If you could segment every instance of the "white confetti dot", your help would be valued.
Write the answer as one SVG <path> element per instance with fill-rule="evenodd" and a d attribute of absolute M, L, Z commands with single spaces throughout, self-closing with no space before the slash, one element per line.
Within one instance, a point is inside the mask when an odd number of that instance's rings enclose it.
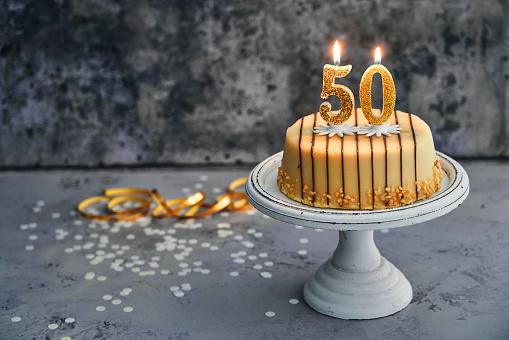
<path fill-rule="evenodd" d="M 94 279 L 95 275 L 95 273 L 93 272 L 87 272 L 84 277 L 86 280 L 90 280 Z"/>
<path fill-rule="evenodd" d="M 169 274 L 169 270 L 163 269 L 165 270 L 161 270 L 160 273 L 160 274 L 164 275 L 168 275 Z"/>
<path fill-rule="evenodd" d="M 268 272 L 264 272 L 266 271 L 262 272 L 261 271 L 260 276 L 262 276 L 264 278 L 271 278 L 272 276 L 272 274 Z"/>
<path fill-rule="evenodd" d="M 242 244 L 244 246 L 247 248 L 250 248 L 254 247 L 254 243 L 253 243 L 249 241 L 243 241 Z"/>
<path fill-rule="evenodd" d="M 263 268 L 263 266 L 259 264 L 257 264 L 253 266 L 253 269 L 259 270 Z"/>
<path fill-rule="evenodd" d="M 249 254 L 248 259 L 252 261 L 257 259 L 258 257 L 255 255 L 250 255 Z"/>
<path fill-rule="evenodd" d="M 201 183 L 197 183 L 194 185 L 195 189 L 201 189 L 205 186 Z"/>
<path fill-rule="evenodd" d="M 299 242 L 303 244 L 305 244 L 309 242 L 310 241 L 306 238 L 303 238 L 299 239 Z"/>
<path fill-rule="evenodd" d="M 63 336 L 65 337 L 61 337 L 60 340 L 71 340 L 71 337 L 67 336 Z"/>
<path fill-rule="evenodd" d="M 325 230 L 323 229 L 314 229 L 315 232 L 322 232 Z"/>
<path fill-rule="evenodd" d="M 33 212 L 36 213 L 40 212 L 41 210 L 41 208 L 39 207 L 33 207 Z"/>
<path fill-rule="evenodd" d="M 99 281 L 104 281 L 108 278 L 105 276 L 98 276 L 97 279 Z"/>
<path fill-rule="evenodd" d="M 266 253 L 260 253 L 259 256 L 260 258 L 264 258 L 268 257 L 268 254 Z"/>
<path fill-rule="evenodd" d="M 308 254 L 307 250 L 299 250 L 298 253 L 299 255 L 304 256 Z"/>
<path fill-rule="evenodd" d="M 60 213 L 52 213 L 52 215 L 51 215 L 53 219 L 57 219 L 61 217 Z"/>
<path fill-rule="evenodd" d="M 27 230 L 29 228 L 27 224 L 22 224 L 19 226 L 20 230 Z"/>
<path fill-rule="evenodd" d="M 257 212 L 256 210 L 252 209 L 251 210 L 247 210 L 246 213 L 246 214 L 251 216 L 256 214 Z"/>
<path fill-rule="evenodd" d="M 275 312 L 271 311 L 268 311 L 264 314 L 268 317 L 272 317 L 275 316 Z"/>
<path fill-rule="evenodd" d="M 211 271 L 208 269 L 202 269 L 201 272 L 203 274 L 210 274 Z"/>
<path fill-rule="evenodd" d="M 230 213 L 229 215 L 229 212 L 221 212 L 220 215 L 222 217 L 229 217 Z"/>
<path fill-rule="evenodd" d="M 11 318 L 11 321 L 15 323 L 19 322 L 21 321 L 21 317 L 17 316 L 15 316 Z"/>
<path fill-rule="evenodd" d="M 231 228 L 231 223 L 222 222 L 224 223 L 219 223 L 217 224 L 217 228 L 222 229 L 226 229 Z"/>
<path fill-rule="evenodd" d="M 36 205 L 41 207 L 44 206 L 45 206 L 45 201 L 41 200 L 40 200 L 36 202 Z"/>
<path fill-rule="evenodd" d="M 112 299 L 112 295 L 106 294 L 108 295 L 104 295 L 102 298 L 102 299 L 107 301 Z"/>
<path fill-rule="evenodd" d="M 263 235 L 263 233 L 261 232 L 257 232 L 252 235 L 257 238 L 261 238 Z"/>
<path fill-rule="evenodd" d="M 32 245 L 26 245 L 25 248 L 26 251 L 30 251 L 34 250 L 34 246 Z"/>
<path fill-rule="evenodd" d="M 252 234 L 256 233 L 256 230 L 254 229 L 248 229 L 247 232 L 248 234 Z"/>
<path fill-rule="evenodd" d="M 119 299 L 114 299 L 116 300 L 112 300 L 112 304 L 116 305 L 121 304 L 121 300 Z"/>
<path fill-rule="evenodd" d="M 220 248 L 217 246 L 211 246 L 210 249 L 212 251 L 216 251 Z"/>
<path fill-rule="evenodd" d="M 182 291 L 179 290 L 175 291 L 174 290 L 173 295 L 179 298 L 184 296 L 186 294 Z"/>
<path fill-rule="evenodd" d="M 33 222 L 34 223 L 29 223 L 28 226 L 28 228 L 33 229 L 37 227 L 37 223 Z"/>
<path fill-rule="evenodd" d="M 126 287 L 127 288 L 123 288 L 122 291 L 128 292 L 132 292 L 132 288 Z"/>
<path fill-rule="evenodd" d="M 128 234 L 127 236 L 126 234 L 126 239 L 131 240 L 135 239 L 136 236 L 133 234 Z"/>
<path fill-rule="evenodd" d="M 72 323 L 76 320 L 74 318 L 70 317 L 69 317 L 64 320 L 66 324 L 67 323 Z"/>
<path fill-rule="evenodd" d="M 243 240 L 243 236 L 241 235 L 235 235 L 234 238 L 235 240 L 239 241 Z"/>
<path fill-rule="evenodd" d="M 97 306 L 96 309 L 96 311 L 100 311 L 100 312 L 105 310 L 106 308 L 103 306 Z"/>
<path fill-rule="evenodd" d="M 201 175 L 200 177 L 200 181 L 208 181 L 208 176 L 206 175 Z"/>
<path fill-rule="evenodd" d="M 265 264 L 263 265 L 268 266 L 273 266 L 274 263 L 271 261 L 267 261 L 263 263 Z"/>
<path fill-rule="evenodd" d="M 239 273 L 235 271 L 231 272 L 228 274 L 232 277 L 236 277 L 239 276 Z"/>
<path fill-rule="evenodd" d="M 295 228 L 298 229 L 304 229 L 304 227 L 303 226 L 295 225 Z"/>
<path fill-rule="evenodd" d="M 74 224 L 78 226 L 83 224 L 84 223 L 80 220 L 76 220 L 75 219 Z"/>
<path fill-rule="evenodd" d="M 179 271 L 177 274 L 177 275 L 182 276 L 186 276 L 187 274 L 187 272 L 185 271 Z"/>
<path fill-rule="evenodd" d="M 381 233 L 389 233 L 390 230 L 388 229 L 383 229 L 379 230 Z"/>
<path fill-rule="evenodd" d="M 297 299 L 290 299 L 289 302 L 290 304 L 294 304 L 294 305 L 299 303 L 299 300 Z"/>
<path fill-rule="evenodd" d="M 178 286 L 171 286 L 170 289 L 172 292 L 180 290 L 180 287 Z"/>
<path fill-rule="evenodd" d="M 125 312 L 132 312 L 133 311 L 133 307 L 124 307 L 123 310 Z"/>
<path fill-rule="evenodd" d="M 201 247 L 206 248 L 210 247 L 210 243 L 206 242 L 205 242 L 201 244 Z"/>
<path fill-rule="evenodd" d="M 58 324 L 49 324 L 48 327 L 49 329 L 53 330 L 58 328 Z"/>
<path fill-rule="evenodd" d="M 38 236 L 36 234 L 32 234 L 28 236 L 28 239 L 32 241 L 34 241 L 38 239 Z"/>
<path fill-rule="evenodd" d="M 181 286 L 182 290 L 187 291 L 191 290 L 192 288 L 190 284 L 191 283 L 185 283 L 181 284 Z"/>
<path fill-rule="evenodd" d="M 188 266 L 188 264 L 184 262 L 180 263 L 179 262 L 179 267 L 182 268 L 187 268 Z"/>

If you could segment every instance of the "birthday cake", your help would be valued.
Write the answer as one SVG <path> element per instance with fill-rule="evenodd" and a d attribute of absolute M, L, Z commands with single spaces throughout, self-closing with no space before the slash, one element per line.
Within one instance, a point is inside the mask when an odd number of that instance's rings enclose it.
<path fill-rule="evenodd" d="M 356 133 L 339 135 L 331 133 L 317 134 L 321 126 L 327 126 L 327 122 L 317 113 L 306 116 L 300 119 L 287 130 L 282 162 L 278 170 L 277 182 L 281 191 L 291 199 L 315 207 L 345 209 L 366 209 L 370 210 L 395 208 L 428 198 L 439 188 L 443 173 L 435 151 L 432 134 L 427 124 L 415 115 L 395 110 L 386 121 L 392 125 L 401 128 L 398 132 L 375 135 Z M 361 109 L 354 109 L 344 125 L 358 127 L 369 125 Z"/>

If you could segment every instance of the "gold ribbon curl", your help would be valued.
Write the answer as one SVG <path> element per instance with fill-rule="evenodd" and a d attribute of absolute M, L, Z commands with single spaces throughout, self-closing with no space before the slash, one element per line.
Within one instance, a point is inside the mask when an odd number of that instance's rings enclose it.
<path fill-rule="evenodd" d="M 152 212 L 152 217 L 159 219 L 163 219 L 172 217 L 177 218 L 202 218 L 224 210 L 232 212 L 237 211 L 246 211 L 254 208 L 249 203 L 244 192 L 235 191 L 238 187 L 243 186 L 248 178 L 244 177 L 231 182 L 225 194 L 219 197 L 215 203 L 205 203 L 206 194 L 200 192 L 196 193 L 186 198 L 180 198 L 169 200 L 165 200 L 156 189 L 151 191 L 143 189 L 129 188 L 122 188 L 106 189 L 103 196 L 96 196 L 83 200 L 78 206 L 78 210 L 81 216 L 90 219 L 115 222 L 122 221 L 130 221 L 150 215 L 150 208 L 154 200 L 158 205 Z M 107 202 L 107 209 L 110 214 L 98 214 L 90 213 L 85 211 L 89 206 L 99 202 Z M 117 208 L 120 204 L 129 201 L 139 202 L 142 204 L 134 208 L 123 210 Z"/>

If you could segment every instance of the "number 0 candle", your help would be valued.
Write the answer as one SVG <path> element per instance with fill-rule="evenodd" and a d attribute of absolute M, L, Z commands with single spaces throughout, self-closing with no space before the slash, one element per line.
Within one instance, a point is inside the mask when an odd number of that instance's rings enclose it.
<path fill-rule="evenodd" d="M 395 86 L 391 75 L 387 68 L 381 65 L 381 52 L 379 47 L 377 47 L 375 53 L 375 64 L 369 67 L 365 72 L 361 80 L 359 93 L 361 108 L 365 116 L 372 125 L 380 125 L 386 122 L 392 113 L 395 105 L 396 95 Z M 382 77 L 383 95 L 383 108 L 381 116 L 375 116 L 372 111 L 371 90 L 372 80 L 375 73 L 379 73 Z"/>
<path fill-rule="evenodd" d="M 334 47 L 334 65 L 326 64 L 323 71 L 323 86 L 321 96 L 322 99 L 327 99 L 331 94 L 339 97 L 341 104 L 341 109 L 337 115 L 330 115 L 331 108 L 331 104 L 327 102 L 322 103 L 320 107 L 320 114 L 323 119 L 329 123 L 336 124 L 340 124 L 347 120 L 351 114 L 354 108 L 354 100 L 353 93 L 346 86 L 335 84 L 335 78 L 340 78 L 346 76 L 351 71 L 352 67 L 351 65 L 343 66 L 339 66 L 340 60 L 340 49 L 338 41 L 336 41 Z"/>

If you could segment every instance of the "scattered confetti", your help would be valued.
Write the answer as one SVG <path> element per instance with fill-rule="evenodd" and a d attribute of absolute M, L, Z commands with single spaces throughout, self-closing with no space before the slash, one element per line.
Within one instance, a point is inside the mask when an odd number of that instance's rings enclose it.
<path fill-rule="evenodd" d="M 116 305 L 121 304 L 121 300 L 120 299 L 116 299 L 111 301 L 112 303 L 112 304 Z"/>
<path fill-rule="evenodd" d="M 61 217 L 61 214 L 59 213 L 52 213 L 51 217 L 54 219 L 57 219 Z"/>
<path fill-rule="evenodd" d="M 58 328 L 58 324 L 56 324 L 52 323 L 54 324 L 49 324 L 48 327 L 49 329 L 53 330 Z"/>
<path fill-rule="evenodd" d="M 125 312 L 132 312 L 133 311 L 133 307 L 124 307 L 123 310 Z"/>
<path fill-rule="evenodd" d="M 275 316 L 275 312 L 271 311 L 268 311 L 264 314 L 268 317 L 272 317 Z"/>
<path fill-rule="evenodd" d="M 70 317 L 69 317 L 64 320 L 66 324 L 67 323 L 72 323 L 76 320 L 74 318 Z"/>
<path fill-rule="evenodd" d="M 34 250 L 34 246 L 32 245 L 26 245 L 25 248 L 26 251 L 30 251 Z"/>
<path fill-rule="evenodd" d="M 71 337 L 67 336 L 63 336 L 65 337 L 61 337 L 60 340 L 71 340 Z"/>
<path fill-rule="evenodd" d="M 290 299 L 289 302 L 290 304 L 294 304 L 294 305 L 299 303 L 299 300 L 297 299 Z"/>
<path fill-rule="evenodd" d="M 106 276 L 98 276 L 97 279 L 99 281 L 105 281 L 107 279 Z"/>
<path fill-rule="evenodd" d="M 107 294 L 109 295 L 104 295 L 102 298 L 102 299 L 107 301 L 112 299 L 112 295 L 111 295 Z"/>
<path fill-rule="evenodd" d="M 177 290 L 178 291 L 174 291 L 173 294 L 175 296 L 179 298 L 184 296 L 185 295 L 183 291 Z"/>
<path fill-rule="evenodd" d="M 264 278 L 271 278 L 272 276 L 272 274 L 268 272 L 264 271 L 265 272 L 261 272 L 260 275 L 261 276 Z"/>
<path fill-rule="evenodd" d="M 96 311 L 100 311 L 100 312 L 105 310 L 106 308 L 103 306 L 97 306 L 96 309 Z"/>
<path fill-rule="evenodd" d="M 21 317 L 17 316 L 15 316 L 11 318 L 11 321 L 15 323 L 19 322 L 21 321 Z"/>
<path fill-rule="evenodd" d="M 239 273 L 235 271 L 231 272 L 228 274 L 232 277 L 236 277 L 239 276 Z"/>
<path fill-rule="evenodd" d="M 303 244 L 305 244 L 309 242 L 310 241 L 306 238 L 303 238 L 299 239 L 299 242 Z"/>
<path fill-rule="evenodd" d="M 87 272 L 84 277 L 86 280 L 90 280 L 94 279 L 95 275 L 95 273 L 93 272 Z"/>

